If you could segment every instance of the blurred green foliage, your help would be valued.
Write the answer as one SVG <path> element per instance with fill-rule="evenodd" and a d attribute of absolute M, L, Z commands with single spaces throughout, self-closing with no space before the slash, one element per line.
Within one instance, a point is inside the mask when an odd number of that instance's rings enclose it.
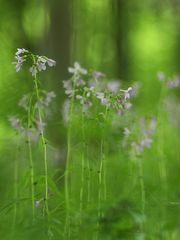
<path fill-rule="evenodd" d="M 172 115 L 178 122 L 178 126 L 174 126 L 169 119 L 169 113 L 165 107 L 165 100 L 167 96 L 175 96 L 179 102 L 179 91 L 169 92 L 163 89 L 161 82 L 157 80 L 157 73 L 162 70 L 168 78 L 179 74 L 180 42 L 179 22 L 180 4 L 177 0 L 171 1 L 147 0 L 143 1 L 121 0 L 91 0 L 53 1 L 0 0 L 0 126 L 0 239 L 8 240 L 49 239 L 64 239 L 62 230 L 65 219 L 63 179 L 66 151 L 67 131 L 62 118 L 62 109 L 65 96 L 62 89 L 62 80 L 68 78 L 67 67 L 77 60 L 86 68 L 100 70 L 112 79 L 120 79 L 125 86 L 138 80 L 141 87 L 137 98 L 133 100 L 134 110 L 130 115 L 120 120 L 120 126 L 117 130 L 107 126 L 105 134 L 108 146 L 107 163 L 108 170 L 107 174 L 109 194 L 107 203 L 103 207 L 104 215 L 100 220 L 100 231 L 99 238 L 93 238 L 96 230 L 97 214 L 97 204 L 93 205 L 84 212 L 84 224 L 80 230 L 76 224 L 79 220 L 79 216 L 75 210 L 79 204 L 78 195 L 80 173 L 78 164 L 81 154 L 80 120 L 78 115 L 74 119 L 74 130 L 72 135 L 74 168 L 72 179 L 72 195 L 74 200 L 71 215 L 73 219 L 72 230 L 72 239 L 85 240 L 97 239 L 110 240 L 122 239 L 151 240 L 161 239 L 176 240 L 180 238 L 179 226 L 180 222 L 179 212 L 180 208 L 179 173 L 180 166 L 179 162 L 179 120 L 176 115 Z M 48 147 L 50 162 L 49 177 L 50 187 L 58 198 L 52 196 L 50 203 L 53 210 L 53 216 L 49 219 L 42 218 L 40 211 L 35 223 L 31 225 L 29 220 L 31 216 L 28 183 L 27 144 L 15 136 L 8 121 L 9 116 L 18 114 L 24 116 L 17 103 L 22 96 L 32 90 L 33 86 L 31 76 L 27 73 L 28 68 L 16 74 L 13 63 L 16 47 L 24 47 L 38 54 L 49 56 L 57 60 L 57 68 L 41 75 L 40 79 L 43 89 L 56 91 L 57 101 L 52 108 L 52 115 L 48 123 L 47 135 L 50 143 Z M 127 124 L 136 126 L 136 137 L 139 137 L 138 120 L 143 116 L 147 117 L 155 115 L 158 123 L 153 146 L 144 152 L 142 160 L 147 201 L 146 204 L 145 235 L 140 232 L 144 217 L 141 212 L 139 181 L 140 176 L 131 174 L 138 172 L 137 161 L 130 151 L 122 149 L 120 141 L 123 137 L 123 129 Z M 92 165 L 93 196 L 97 196 L 98 192 L 97 183 L 98 174 L 96 157 L 98 160 L 101 136 L 98 124 L 88 121 L 86 127 L 86 140 L 90 147 L 88 155 Z M 34 150 L 33 154 L 37 171 L 37 193 L 42 193 L 43 171 L 42 162 L 38 160 L 43 156 L 39 146 L 33 146 Z M 14 211 L 18 212 L 14 220 Z M 19 191 L 15 192 L 17 184 Z"/>

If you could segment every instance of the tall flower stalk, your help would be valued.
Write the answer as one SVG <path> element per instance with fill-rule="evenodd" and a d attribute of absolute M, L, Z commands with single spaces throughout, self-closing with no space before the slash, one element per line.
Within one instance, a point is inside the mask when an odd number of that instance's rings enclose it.
<path fill-rule="evenodd" d="M 142 215 L 141 228 L 142 233 L 144 230 L 144 226 L 145 214 L 146 198 L 145 186 L 144 179 L 144 174 L 142 161 L 141 156 L 137 156 L 137 159 L 136 159 L 138 163 L 138 173 L 139 183 L 141 195 L 141 213 Z"/>
<path fill-rule="evenodd" d="M 57 65 L 55 61 L 45 56 L 36 55 L 27 50 L 23 48 L 22 49 L 18 48 L 15 54 L 15 60 L 14 64 L 16 65 L 16 71 L 19 72 L 25 62 L 30 63 L 30 67 L 29 70 L 32 75 L 34 84 L 34 90 L 31 95 L 29 99 L 29 103 L 27 106 L 26 103 L 27 97 L 22 99 L 19 104 L 21 106 L 27 110 L 27 129 L 20 125 L 20 122 L 16 120 L 16 128 L 22 132 L 27 136 L 28 148 L 29 155 L 30 171 L 31 193 L 32 209 L 33 220 L 35 217 L 35 202 L 34 179 L 34 165 L 32 153 L 32 138 L 33 138 L 31 129 L 33 125 L 37 128 L 37 132 L 34 128 L 34 132 L 38 134 L 39 133 L 42 144 L 43 151 L 44 171 L 44 199 L 45 203 L 44 208 L 44 213 L 49 214 L 48 199 L 49 198 L 48 193 L 48 171 L 47 148 L 47 142 L 45 138 L 44 129 L 45 124 L 43 120 L 42 106 L 48 106 L 52 98 L 56 95 L 52 92 L 48 93 L 45 98 L 43 103 L 40 93 L 41 90 L 39 84 L 40 86 L 37 76 L 37 74 L 43 70 L 46 70 L 47 65 L 50 67 Z M 31 100 L 34 96 L 34 102 Z M 10 122 L 14 121 L 12 118 Z"/>
<path fill-rule="evenodd" d="M 70 202 L 70 187 L 71 189 L 70 176 L 71 167 L 70 163 L 71 151 L 71 145 L 72 129 L 73 107 L 74 109 L 74 97 L 72 97 L 70 102 L 68 118 L 68 124 L 67 141 L 67 154 L 66 159 L 65 176 L 65 198 L 66 214 L 65 219 L 64 236 L 68 239 L 70 239 Z M 74 90 L 74 87 L 73 88 Z"/>
<path fill-rule="evenodd" d="M 85 163 L 85 155 L 84 157 L 85 153 L 85 117 L 84 113 L 85 115 L 84 108 L 84 102 L 82 102 L 81 117 L 81 123 L 82 139 L 82 146 L 81 163 L 81 179 L 80 196 L 80 218 L 82 219 L 83 203 L 84 187 L 84 179 Z M 83 92 L 83 98 L 85 94 Z"/>
<path fill-rule="evenodd" d="M 48 202 L 48 170 L 47 153 L 47 143 L 45 139 L 44 132 L 43 128 L 42 127 L 40 134 L 43 149 L 44 161 L 44 168 L 45 188 L 45 210 L 47 213 L 47 214 L 49 213 Z M 35 72 L 34 76 L 34 80 L 35 88 L 36 93 L 37 101 L 39 101 L 41 100 L 39 94 L 39 90 L 37 78 L 37 74 Z M 42 126 L 43 125 L 41 109 L 38 106 L 38 118 L 40 126 Z"/>
<path fill-rule="evenodd" d="M 34 164 L 32 154 L 32 145 L 31 140 L 29 135 L 26 137 L 28 137 L 27 141 L 28 145 L 29 161 L 30 167 L 30 174 L 31 190 L 31 195 L 32 211 L 33 219 L 34 221 L 35 215 L 35 197 L 34 180 Z M 31 104 L 32 98 L 30 97 L 28 109 L 28 124 L 27 128 L 30 129 L 31 127 Z"/>

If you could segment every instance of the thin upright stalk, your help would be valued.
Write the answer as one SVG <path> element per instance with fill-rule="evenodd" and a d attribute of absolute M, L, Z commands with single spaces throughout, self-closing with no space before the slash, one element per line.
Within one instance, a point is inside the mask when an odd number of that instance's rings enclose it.
<path fill-rule="evenodd" d="M 160 182 L 161 189 L 161 198 L 162 203 L 160 207 L 161 219 L 163 220 L 159 221 L 160 228 L 159 226 L 161 232 L 162 229 L 164 224 L 165 219 L 167 219 L 167 214 L 165 205 L 163 203 L 164 201 L 168 202 L 168 187 L 167 172 L 167 168 L 166 157 L 164 151 L 164 142 L 165 138 L 164 133 L 164 126 L 163 122 L 165 121 L 164 111 L 163 107 L 164 99 L 166 95 L 166 88 L 164 85 L 160 87 L 162 88 L 161 89 L 159 103 L 158 109 L 157 120 L 157 134 L 158 140 L 157 138 L 157 143 L 156 148 L 157 146 L 158 165 Z"/>
<path fill-rule="evenodd" d="M 101 210 L 101 203 L 103 199 L 105 201 L 107 197 L 107 193 L 106 178 L 106 169 L 105 146 L 105 135 L 104 137 L 106 123 L 107 119 L 108 107 L 107 105 L 106 108 L 104 116 L 104 124 L 102 129 L 102 133 L 100 147 L 100 162 L 99 169 L 98 174 L 99 172 L 98 181 L 98 186 L 99 184 L 98 191 L 98 212 L 97 229 L 97 234 L 95 238 L 96 239 L 98 239 L 99 229 L 99 221 L 103 214 Z M 103 193 L 102 191 L 102 187 L 104 191 Z"/>
<path fill-rule="evenodd" d="M 47 148 L 46 143 L 47 145 L 45 138 L 43 129 L 41 129 L 41 133 L 40 134 L 43 147 L 44 163 L 45 186 L 45 209 L 47 214 L 49 213 L 48 200 L 48 170 L 47 153 Z M 40 100 L 38 84 L 37 79 L 36 73 L 34 76 L 34 81 L 36 94 L 37 100 Z M 40 126 L 44 125 L 43 124 L 42 119 L 42 114 L 40 109 L 38 106 L 38 114 Z"/>
<path fill-rule="evenodd" d="M 102 165 L 104 165 L 103 172 L 103 179 L 104 195 L 104 199 L 106 202 L 107 196 L 107 189 L 106 176 L 107 178 L 106 173 L 106 161 L 105 146 L 105 135 L 104 137 L 105 131 L 105 126 L 104 124 L 102 139 L 102 151 L 103 149 L 102 156 L 102 160 L 104 164 Z M 109 110 L 108 106 L 106 106 L 105 116 L 104 120 L 106 125 L 107 120 L 108 110 Z"/>
<path fill-rule="evenodd" d="M 70 206 L 70 183 L 69 179 L 70 165 L 71 147 L 71 139 L 72 125 L 72 121 L 74 105 L 74 94 L 71 99 L 70 104 L 68 118 L 68 125 L 67 142 L 67 155 L 66 159 L 65 176 L 65 195 L 66 213 L 65 222 L 64 233 L 64 237 L 68 237 L 65 239 L 70 239 L 70 212 L 69 214 Z M 73 87 L 73 91 L 75 87 L 75 85 L 74 84 Z"/>
<path fill-rule="evenodd" d="M 34 166 L 32 154 L 32 149 L 31 140 L 29 134 L 28 135 L 28 149 L 29 157 L 30 171 L 30 175 L 31 191 L 31 197 L 32 213 L 33 220 L 34 222 L 35 214 L 35 199 L 34 182 Z M 28 129 L 32 126 L 30 126 L 31 124 L 31 97 L 30 99 L 28 109 Z"/>
<path fill-rule="evenodd" d="M 146 197 L 145 188 L 144 179 L 144 175 L 142 161 L 141 156 L 137 157 L 137 159 L 138 163 L 139 181 L 141 196 L 141 211 L 143 222 L 142 220 L 141 226 L 141 230 L 144 231 L 144 227 L 145 211 Z"/>
<path fill-rule="evenodd" d="M 13 223 L 13 228 L 15 228 L 17 216 L 17 206 L 18 190 L 18 162 L 17 157 L 15 157 L 14 166 L 14 197 L 15 201 L 14 208 Z"/>
<path fill-rule="evenodd" d="M 106 168 L 105 147 L 105 135 L 104 137 L 105 132 L 105 128 L 107 119 L 108 108 L 107 106 L 105 111 L 104 118 L 104 124 L 102 130 L 101 142 L 100 147 L 100 160 L 99 177 L 99 200 L 98 198 L 99 206 L 99 211 L 98 215 L 100 218 L 101 214 L 100 209 L 100 205 L 102 198 L 102 186 L 103 184 L 103 189 L 104 191 L 103 196 L 104 194 L 103 198 L 105 201 L 107 197 L 107 193 L 106 178 Z"/>
<path fill-rule="evenodd" d="M 91 172 L 88 156 L 88 147 L 86 143 L 86 149 L 87 159 L 86 163 L 87 161 L 87 170 L 88 174 L 87 185 L 87 206 L 89 206 L 91 199 Z"/>
<path fill-rule="evenodd" d="M 159 106 L 157 118 L 157 122 L 158 126 L 157 127 L 158 131 L 157 135 L 159 139 L 158 138 L 157 151 L 160 158 L 158 162 L 159 162 L 159 172 L 163 194 L 164 195 L 166 195 L 162 197 L 167 199 L 167 192 L 168 188 L 167 183 L 167 170 L 166 166 L 165 155 L 163 149 L 164 140 L 163 123 L 164 119 L 163 112 L 164 110 L 162 109 L 163 105 L 164 98 L 166 93 L 165 88 L 163 85 L 161 88 Z"/>
<path fill-rule="evenodd" d="M 85 123 L 84 119 L 85 121 L 84 110 L 84 102 L 82 103 L 81 116 L 81 123 L 82 139 L 82 148 L 81 152 L 82 150 L 81 159 L 81 179 L 80 196 L 80 215 L 83 215 L 82 214 L 83 206 L 83 202 L 84 186 L 84 179 L 85 163 L 85 158 L 84 154 L 85 150 Z M 82 216 L 80 218 L 81 220 Z M 84 98 L 84 93 L 83 96 Z"/>

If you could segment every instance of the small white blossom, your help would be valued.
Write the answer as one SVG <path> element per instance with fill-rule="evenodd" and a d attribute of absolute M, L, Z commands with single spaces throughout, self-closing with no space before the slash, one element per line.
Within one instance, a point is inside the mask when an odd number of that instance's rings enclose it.
<path fill-rule="evenodd" d="M 43 70 L 46 70 L 46 66 L 45 63 L 41 62 L 38 62 L 37 64 L 37 68 L 39 72 Z"/>
<path fill-rule="evenodd" d="M 25 108 L 23 109 L 28 110 L 28 106 L 29 96 L 28 94 L 26 95 L 24 95 L 20 100 L 18 103 L 19 106 Z"/>
<path fill-rule="evenodd" d="M 165 78 L 165 76 L 163 72 L 160 71 L 157 73 L 157 77 L 159 81 L 163 81 Z"/>
<path fill-rule="evenodd" d="M 39 72 L 43 70 L 46 70 L 46 65 L 47 63 L 49 67 L 52 67 L 56 65 L 56 61 L 53 60 L 46 57 L 40 56 L 38 56 L 38 59 L 36 65 Z"/>
<path fill-rule="evenodd" d="M 47 63 L 49 67 L 56 66 L 56 61 L 48 58 L 47 61 Z"/>
<path fill-rule="evenodd" d="M 84 104 L 85 100 L 86 100 L 85 97 L 84 97 L 80 95 L 76 95 L 76 99 L 80 100 L 80 103 L 83 104 Z"/>
<path fill-rule="evenodd" d="M 41 121 L 36 120 L 36 126 L 39 131 L 39 132 L 43 132 L 46 126 L 46 123 L 45 123 Z"/>
<path fill-rule="evenodd" d="M 170 88 L 179 88 L 180 86 L 180 78 L 178 77 L 177 77 L 173 80 L 168 80 L 167 83 L 167 87 Z"/>
<path fill-rule="evenodd" d="M 76 81 L 76 85 L 79 86 L 84 86 L 86 84 L 84 80 L 83 79 L 79 79 Z"/>
<path fill-rule="evenodd" d="M 152 139 L 148 138 L 143 139 L 140 143 L 141 147 L 143 148 L 148 147 L 146 148 L 150 148 L 152 143 Z"/>
<path fill-rule="evenodd" d="M 74 95 L 74 91 L 72 90 L 67 90 L 66 89 L 65 94 L 69 96 L 67 97 L 72 97 Z"/>
<path fill-rule="evenodd" d="M 128 102 L 125 102 L 124 105 L 124 109 L 127 110 L 128 110 L 132 107 L 132 103 Z"/>
<path fill-rule="evenodd" d="M 16 61 L 12 63 L 15 64 L 16 64 L 16 72 L 19 72 L 21 68 L 24 61 L 24 59 L 18 55 L 16 56 L 15 57 Z"/>
<path fill-rule="evenodd" d="M 86 75 L 87 74 L 87 70 L 81 67 L 79 63 L 77 62 L 75 62 L 74 65 L 74 67 L 69 67 L 68 69 L 69 73 L 71 73 L 75 75 Z"/>
<path fill-rule="evenodd" d="M 24 138 L 29 140 L 33 142 L 37 142 L 39 138 L 39 132 L 38 134 L 37 129 L 33 128 L 25 128 L 27 129 L 23 129 L 22 134 Z"/>
<path fill-rule="evenodd" d="M 46 63 L 47 61 L 44 57 L 40 56 L 39 55 L 36 65 L 37 69 L 39 72 L 43 70 L 46 70 Z"/>
<path fill-rule="evenodd" d="M 64 80 L 63 83 L 63 87 L 67 90 L 72 90 L 72 81 L 70 80 Z"/>
<path fill-rule="evenodd" d="M 104 92 L 96 92 L 96 94 L 95 94 L 98 99 L 100 99 L 100 100 L 104 98 Z"/>
<path fill-rule="evenodd" d="M 118 92 L 120 86 L 120 82 L 115 80 L 113 81 L 108 82 L 107 87 L 109 91 L 116 93 Z"/>
<path fill-rule="evenodd" d="M 12 116 L 8 118 L 9 121 L 12 127 L 17 130 L 22 130 L 23 128 L 21 124 L 21 122 L 16 116 Z"/>
<path fill-rule="evenodd" d="M 131 96 L 132 92 L 132 89 L 133 91 L 132 87 L 130 87 L 126 90 L 124 90 L 124 96 L 125 100 L 130 99 L 130 98 L 132 95 Z"/>
<path fill-rule="evenodd" d="M 38 208 L 40 207 L 40 202 L 42 201 L 37 201 L 39 200 L 35 201 L 35 207 Z"/>
<path fill-rule="evenodd" d="M 22 54 L 26 52 L 27 52 L 27 50 L 23 48 L 21 49 L 22 48 L 17 48 L 17 52 L 14 54 L 17 56 Z"/>
<path fill-rule="evenodd" d="M 69 115 L 70 101 L 68 98 L 67 100 L 65 100 L 64 104 L 63 102 L 62 112 L 63 120 L 65 124 L 67 124 L 69 120 Z"/>
<path fill-rule="evenodd" d="M 105 97 L 101 99 L 101 104 L 107 106 L 109 102 L 107 98 L 105 98 Z"/>
<path fill-rule="evenodd" d="M 44 98 L 43 102 L 45 106 L 49 106 L 50 102 L 51 104 L 52 99 L 56 97 L 56 94 L 52 91 L 50 92 L 48 92 L 45 99 Z"/>
<path fill-rule="evenodd" d="M 76 95 L 76 99 L 81 100 L 83 97 L 80 95 Z"/>
<path fill-rule="evenodd" d="M 94 71 L 92 75 L 93 77 L 93 78 L 97 79 L 100 78 L 105 77 L 105 74 L 99 71 Z"/>
<path fill-rule="evenodd" d="M 125 136 L 129 136 L 131 132 L 130 131 L 128 128 L 124 128 L 124 134 Z"/>
<path fill-rule="evenodd" d="M 133 142 L 131 145 L 135 150 L 137 153 L 141 153 L 143 152 L 145 148 L 150 148 L 152 144 L 153 140 L 152 141 L 152 136 L 154 133 L 156 125 L 156 119 L 153 117 L 151 117 L 148 127 L 146 127 L 145 120 L 146 119 L 142 118 L 140 119 L 141 131 L 141 140 L 137 142 Z"/>

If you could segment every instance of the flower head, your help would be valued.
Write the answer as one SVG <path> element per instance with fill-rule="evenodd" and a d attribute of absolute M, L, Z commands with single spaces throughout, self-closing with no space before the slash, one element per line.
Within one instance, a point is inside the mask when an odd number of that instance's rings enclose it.
<path fill-rule="evenodd" d="M 31 66 L 29 69 L 29 70 L 33 77 L 34 76 L 39 72 L 43 71 L 41 70 L 46 70 L 46 69 L 47 64 L 50 68 L 51 67 L 56 65 L 56 61 L 52 60 L 53 59 L 48 58 L 45 56 L 39 56 L 34 54 L 27 50 L 23 48 L 18 48 L 16 53 L 15 54 L 15 62 L 13 62 L 16 66 L 16 72 L 20 71 L 21 68 L 23 64 L 23 62 L 27 61 L 31 62 Z"/>

